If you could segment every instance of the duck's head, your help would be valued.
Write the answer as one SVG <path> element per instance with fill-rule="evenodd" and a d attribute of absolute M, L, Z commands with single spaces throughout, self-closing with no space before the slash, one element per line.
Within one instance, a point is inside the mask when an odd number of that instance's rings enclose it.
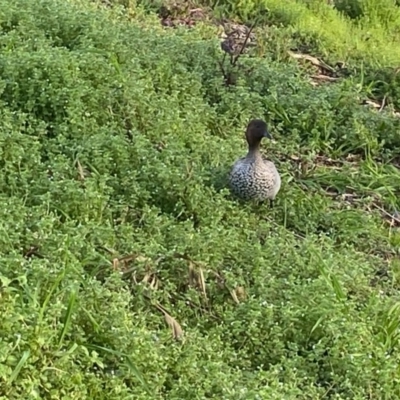
<path fill-rule="evenodd" d="M 249 123 L 246 130 L 246 138 L 250 149 L 255 149 L 259 148 L 260 143 L 263 137 L 264 138 L 272 139 L 272 137 L 268 131 L 266 122 L 260 119 L 252 119 Z"/>

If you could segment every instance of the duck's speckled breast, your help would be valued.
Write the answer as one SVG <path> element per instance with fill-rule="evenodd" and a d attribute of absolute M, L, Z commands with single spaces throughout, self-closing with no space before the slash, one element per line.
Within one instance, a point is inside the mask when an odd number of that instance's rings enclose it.
<path fill-rule="evenodd" d="M 239 160 L 233 165 L 229 178 L 229 180 L 232 192 L 237 196 L 245 200 L 250 200 L 252 199 L 262 201 L 269 199 L 274 199 L 280 189 L 281 183 L 281 178 L 274 164 L 270 161 L 262 157 L 253 158 L 249 157 L 246 157 Z"/>

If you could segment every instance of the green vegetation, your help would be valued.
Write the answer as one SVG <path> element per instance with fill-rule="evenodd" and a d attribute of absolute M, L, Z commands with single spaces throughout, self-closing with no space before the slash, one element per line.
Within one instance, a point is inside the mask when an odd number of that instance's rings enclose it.
<path fill-rule="evenodd" d="M 225 86 L 219 66 L 222 56 L 216 28 L 207 20 L 192 28 L 163 29 L 152 2 L 115 2 L 112 7 L 86 0 L 0 0 L 0 163 L 0 286 L 0 399 L 244 399 L 399 399 L 400 235 L 391 214 L 400 207 L 398 161 L 400 149 L 400 120 L 394 112 L 399 88 L 393 68 L 400 55 L 394 46 L 399 12 L 393 3 L 390 23 L 383 27 L 376 21 L 386 21 L 375 1 L 337 3 L 348 15 L 316 2 L 265 1 L 270 25 L 256 31 L 259 36 L 263 57 L 243 56 L 235 85 Z M 242 132 L 250 117 L 266 118 L 277 142 L 264 144 L 264 149 L 281 172 L 284 183 L 274 208 L 241 203 L 229 195 L 225 177 L 232 163 L 246 151 Z M 346 76 L 332 83 L 311 86 L 309 72 L 287 57 L 286 49 L 315 35 L 310 51 L 337 61 L 344 57 L 352 66 Z M 214 9 L 252 18 L 252 2 L 222 2 Z M 364 99 L 386 99 L 381 111 L 363 104 Z M 360 39 L 367 29 L 377 50 Z M 365 63 L 356 64 L 364 54 Z"/>
<path fill-rule="evenodd" d="M 400 33 L 400 9 L 395 0 L 334 0 L 330 1 L 312 0 L 252 0 L 248 1 L 234 0 L 203 0 L 204 4 L 217 5 L 217 11 L 239 16 L 245 20 L 259 16 L 262 11 L 264 22 L 288 28 L 280 31 L 281 38 L 291 35 L 312 47 L 325 56 L 338 58 L 342 61 L 359 61 L 363 60 L 368 63 L 384 63 L 388 66 L 397 66 L 400 58 L 400 52 L 398 44 Z"/>

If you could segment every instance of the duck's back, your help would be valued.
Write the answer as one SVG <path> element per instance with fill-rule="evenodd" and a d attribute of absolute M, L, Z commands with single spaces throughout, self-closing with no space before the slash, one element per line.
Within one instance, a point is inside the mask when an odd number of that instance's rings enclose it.
<path fill-rule="evenodd" d="M 229 180 L 232 192 L 237 196 L 245 200 L 250 200 L 252 199 L 262 201 L 269 199 L 273 200 L 280 189 L 281 181 L 279 174 L 274 164 L 270 161 L 263 157 L 251 158 L 253 157 L 245 157 L 238 160 L 233 166 L 229 178 Z"/>

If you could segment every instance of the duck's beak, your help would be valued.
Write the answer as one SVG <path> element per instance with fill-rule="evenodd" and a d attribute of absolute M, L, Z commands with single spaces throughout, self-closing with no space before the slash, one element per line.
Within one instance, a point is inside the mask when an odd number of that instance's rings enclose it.
<path fill-rule="evenodd" d="M 270 133 L 266 130 L 265 129 L 263 137 L 267 138 L 271 140 L 272 140 L 272 137 Z"/>

